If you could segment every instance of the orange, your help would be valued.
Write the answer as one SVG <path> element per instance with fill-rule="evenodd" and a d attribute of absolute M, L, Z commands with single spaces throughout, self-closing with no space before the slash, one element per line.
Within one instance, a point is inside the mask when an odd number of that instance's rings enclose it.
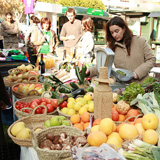
<path fill-rule="evenodd" d="M 119 130 L 119 134 L 121 138 L 129 140 L 129 139 L 133 139 L 134 138 L 138 135 L 138 131 L 136 127 L 134 125 L 130 124 L 125 124 L 121 126 Z"/>
<path fill-rule="evenodd" d="M 156 129 L 158 127 L 159 121 L 158 117 L 153 113 L 148 113 L 144 115 L 142 119 L 142 125 L 145 130 L 148 129 Z"/>
<path fill-rule="evenodd" d="M 86 122 L 85 124 L 84 122 L 84 131 L 86 127 L 88 127 L 90 122 Z"/>
<path fill-rule="evenodd" d="M 118 121 L 124 122 L 125 120 L 125 116 L 121 114 L 119 114 L 119 118 Z"/>
<path fill-rule="evenodd" d="M 136 116 L 140 114 L 138 110 L 136 109 L 130 109 L 127 113 L 127 118 L 132 116 Z M 134 121 L 135 118 L 133 117 L 134 118 L 130 118 L 129 121 Z"/>
<path fill-rule="evenodd" d="M 88 144 L 91 146 L 95 146 L 99 147 L 101 144 L 106 143 L 107 139 L 107 136 L 105 135 L 106 134 L 100 131 L 95 131 L 93 132 L 92 132 L 88 135 L 87 140 Z"/>
<path fill-rule="evenodd" d="M 134 124 L 141 123 L 142 122 L 142 118 L 137 118 L 134 122 Z"/>
<path fill-rule="evenodd" d="M 142 138 L 144 142 L 154 145 L 156 145 L 158 141 L 159 137 L 158 139 L 158 134 L 155 130 L 151 129 L 147 129 L 149 130 L 144 131 L 143 136 L 143 138 Z"/>
<path fill-rule="evenodd" d="M 79 115 L 77 114 L 72 115 L 70 118 L 70 122 L 71 120 L 72 124 L 79 123 L 81 120 Z"/>
<path fill-rule="evenodd" d="M 81 115 L 81 120 L 85 123 L 90 121 L 90 113 L 88 112 L 83 112 Z"/>
<path fill-rule="evenodd" d="M 74 124 L 73 127 L 75 127 L 83 131 L 83 127 L 82 124 L 78 123 Z"/>

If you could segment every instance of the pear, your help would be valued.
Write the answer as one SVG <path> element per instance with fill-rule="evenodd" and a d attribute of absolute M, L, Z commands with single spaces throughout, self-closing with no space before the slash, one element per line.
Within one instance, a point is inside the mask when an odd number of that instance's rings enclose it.
<path fill-rule="evenodd" d="M 27 71 L 29 71 L 33 70 L 33 68 L 31 64 L 30 64 L 26 66 Z"/>
<path fill-rule="evenodd" d="M 26 72 L 26 67 L 23 63 L 21 66 L 21 70 L 23 70 L 23 72 Z"/>
<path fill-rule="evenodd" d="M 14 81 L 18 80 L 18 78 L 16 74 L 13 74 L 12 79 Z"/>
<path fill-rule="evenodd" d="M 17 135 L 21 130 L 25 128 L 25 123 L 23 122 L 18 122 L 14 125 L 13 126 L 11 129 L 11 133 L 13 136 L 17 136 Z"/>
<path fill-rule="evenodd" d="M 17 134 L 16 138 L 21 139 L 30 139 L 31 135 L 30 137 L 31 133 L 30 135 L 31 131 L 29 128 L 25 128 L 23 129 Z"/>

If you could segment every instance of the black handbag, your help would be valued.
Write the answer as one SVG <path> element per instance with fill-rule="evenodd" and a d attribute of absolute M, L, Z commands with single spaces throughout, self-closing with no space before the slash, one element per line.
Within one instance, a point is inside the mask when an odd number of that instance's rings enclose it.
<path fill-rule="evenodd" d="M 37 47 L 29 40 L 27 44 L 27 47 L 31 49 L 30 50 L 34 53 L 33 54 L 37 55 Z"/>

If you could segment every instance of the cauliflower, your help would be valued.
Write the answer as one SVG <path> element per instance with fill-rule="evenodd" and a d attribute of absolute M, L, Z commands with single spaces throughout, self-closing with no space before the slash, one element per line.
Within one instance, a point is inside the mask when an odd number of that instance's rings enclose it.
<path fill-rule="evenodd" d="M 126 114 L 130 108 L 130 105 L 124 101 L 123 100 L 119 101 L 116 105 L 116 110 L 121 114 Z"/>

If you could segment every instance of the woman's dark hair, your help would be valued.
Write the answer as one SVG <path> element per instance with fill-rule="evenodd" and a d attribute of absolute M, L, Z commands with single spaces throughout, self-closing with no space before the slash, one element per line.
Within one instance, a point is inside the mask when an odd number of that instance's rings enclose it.
<path fill-rule="evenodd" d="M 88 31 L 93 32 L 94 26 L 94 25 L 93 21 L 90 17 L 87 16 L 83 17 L 83 18 L 81 22 L 83 24 L 85 32 L 86 31 Z"/>
<path fill-rule="evenodd" d="M 39 17 L 38 19 L 36 16 L 32 15 L 30 18 L 33 22 L 34 23 L 38 24 L 39 23 L 40 23 Z"/>
<path fill-rule="evenodd" d="M 48 23 L 49 25 L 48 31 L 49 29 L 50 31 L 51 25 L 51 20 L 47 17 L 43 17 L 41 20 L 41 27 L 43 30 L 43 25 L 44 23 Z"/>
<path fill-rule="evenodd" d="M 115 43 L 115 39 L 112 36 L 110 30 L 109 31 L 110 26 L 116 25 L 122 28 L 125 28 L 125 31 L 123 37 L 127 50 L 129 56 L 130 55 L 130 51 L 131 41 L 133 36 L 133 32 L 129 29 L 128 25 L 121 17 L 117 16 L 116 16 L 112 18 L 106 23 L 105 29 L 106 31 L 106 41 L 108 44 L 109 48 L 111 48 L 114 52 L 116 47 Z"/>

